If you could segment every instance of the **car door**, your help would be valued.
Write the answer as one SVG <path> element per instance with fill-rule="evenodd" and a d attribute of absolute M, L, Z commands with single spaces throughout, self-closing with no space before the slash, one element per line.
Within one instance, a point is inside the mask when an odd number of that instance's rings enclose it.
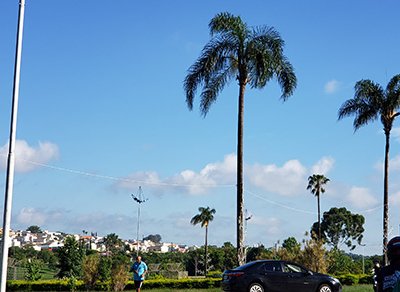
<path fill-rule="evenodd" d="M 294 263 L 288 262 L 283 263 L 284 271 L 287 275 L 287 290 L 285 291 L 292 292 L 304 292 L 315 291 L 316 287 L 314 282 L 312 281 L 312 277 L 309 271 L 302 267 Z"/>
<path fill-rule="evenodd" d="M 267 261 L 262 267 L 263 278 L 263 282 L 266 291 L 276 292 L 280 292 L 287 291 L 286 289 L 287 285 L 286 286 L 288 274 L 283 272 L 281 263 L 278 261 Z"/>

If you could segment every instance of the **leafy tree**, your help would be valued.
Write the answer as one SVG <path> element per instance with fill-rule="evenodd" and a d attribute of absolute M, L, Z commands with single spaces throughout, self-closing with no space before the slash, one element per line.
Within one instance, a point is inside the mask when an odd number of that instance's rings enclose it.
<path fill-rule="evenodd" d="M 197 249 L 193 250 L 188 251 L 188 258 L 186 266 L 187 272 L 188 270 L 189 275 L 192 275 L 196 276 L 200 274 L 203 267 L 204 261 L 201 260 L 202 256 L 204 259 L 204 253 L 202 249 Z"/>
<path fill-rule="evenodd" d="M 64 246 L 60 248 L 58 252 L 59 262 L 59 266 L 60 270 L 58 274 L 59 278 L 67 277 L 68 278 L 75 278 L 80 276 L 81 272 L 81 268 L 84 252 L 79 246 L 78 242 L 73 236 L 68 236 L 65 240 Z"/>
<path fill-rule="evenodd" d="M 114 233 L 110 233 L 112 234 L 108 234 L 104 239 L 104 243 L 106 247 L 107 253 L 114 254 L 124 249 L 124 246 L 122 240 Z"/>
<path fill-rule="evenodd" d="M 356 83 L 355 88 L 355 93 L 354 98 L 345 101 L 341 106 L 338 112 L 338 119 L 354 115 L 355 117 L 353 124 L 354 131 L 367 124 L 380 118 L 385 136 L 384 180 L 383 202 L 383 244 L 384 264 L 387 265 L 387 257 L 386 248 L 388 240 L 389 211 L 388 206 L 388 188 L 389 166 L 390 135 L 395 118 L 400 114 L 398 110 L 400 106 L 400 74 L 394 76 L 387 85 L 386 89 L 383 89 L 382 86 L 370 80 L 361 80 Z"/>
<path fill-rule="evenodd" d="M 223 266 L 221 269 L 221 271 L 228 269 L 231 269 L 237 266 L 237 258 L 235 254 L 235 248 L 232 243 L 228 242 L 225 242 L 221 248 L 223 252 Z"/>
<path fill-rule="evenodd" d="M 41 279 L 41 272 L 43 265 L 43 264 L 40 260 L 34 259 L 30 259 L 26 262 L 25 266 L 26 270 L 25 275 L 25 279 L 29 281 L 36 281 L 40 279 Z"/>
<path fill-rule="evenodd" d="M 209 246 L 209 261 L 210 265 L 208 266 L 208 270 L 221 271 L 225 270 L 224 269 L 224 253 L 223 249 L 216 246 Z"/>
<path fill-rule="evenodd" d="M 278 252 L 279 257 L 284 260 L 295 261 L 295 262 L 299 260 L 301 252 L 301 244 L 297 242 L 297 240 L 293 237 L 288 237 L 288 238 L 284 240 L 282 244 L 282 248 L 279 249 Z"/>
<path fill-rule="evenodd" d="M 303 250 L 301 254 L 301 258 L 300 262 L 307 268 L 313 271 L 322 273 L 326 273 L 328 264 L 326 258 L 326 249 L 324 248 L 323 241 L 315 238 L 311 238 L 310 240 L 305 241 Z"/>
<path fill-rule="evenodd" d="M 37 253 L 37 258 L 41 260 L 45 263 L 47 264 L 50 269 L 57 269 L 58 259 L 56 255 L 53 251 L 47 250 L 42 250 Z"/>
<path fill-rule="evenodd" d="M 285 249 L 290 252 L 296 252 L 300 251 L 301 245 L 301 244 L 297 242 L 297 240 L 293 237 L 289 237 L 283 241 L 282 246 Z"/>
<path fill-rule="evenodd" d="M 203 208 L 205 207 L 199 207 L 198 209 L 200 213 L 196 215 L 192 218 L 190 222 L 194 225 L 201 224 L 201 227 L 205 227 L 205 253 L 204 257 L 205 265 L 205 275 L 207 275 L 207 259 L 208 259 L 207 255 L 208 235 L 208 226 L 210 222 L 214 219 L 214 215 L 216 212 L 216 210 L 209 207 Z"/>
<path fill-rule="evenodd" d="M 245 259 L 244 242 L 243 187 L 243 136 L 244 114 L 244 97 L 247 84 L 251 87 L 260 89 L 265 87 L 268 81 L 275 77 L 283 92 L 282 99 L 286 100 L 294 91 L 297 81 L 291 64 L 283 53 L 284 42 L 277 31 L 271 27 L 264 26 L 250 27 L 239 17 L 225 12 L 216 15 L 209 23 L 211 39 L 204 47 L 200 56 L 190 68 L 184 82 L 184 89 L 186 93 L 186 102 L 191 111 L 193 107 L 193 101 L 198 87 L 202 87 L 200 109 L 204 117 L 208 112 L 210 107 L 216 100 L 218 95 L 231 79 L 237 80 L 239 86 L 238 109 L 237 173 L 237 248 L 239 264 L 243 264 Z"/>
<path fill-rule="evenodd" d="M 100 260 L 100 256 L 97 254 L 93 254 L 85 257 L 83 261 L 82 266 L 83 273 L 82 278 L 84 282 L 86 287 L 88 290 L 93 289 L 97 280 L 99 280 L 100 276 L 99 269 Z"/>
<path fill-rule="evenodd" d="M 364 230 L 363 225 L 365 222 L 364 216 L 357 214 L 353 214 L 344 207 L 340 208 L 333 207 L 329 211 L 324 213 L 321 225 L 322 238 L 329 244 L 338 250 L 341 244 L 346 244 L 350 249 L 354 249 L 356 247 L 353 243 L 354 240 L 360 245 L 362 240 Z M 314 222 L 313 229 L 315 229 L 316 225 Z"/>
<path fill-rule="evenodd" d="M 99 273 L 99 280 L 103 282 L 107 282 L 107 281 L 111 280 L 112 261 L 110 257 L 102 256 L 101 256 L 99 260 L 99 267 L 98 265 Z"/>
<path fill-rule="evenodd" d="M 127 274 L 128 269 L 126 265 L 126 264 L 121 263 L 112 268 L 111 282 L 111 285 L 112 291 L 123 291 L 125 287 L 128 280 L 128 272 Z"/>
<path fill-rule="evenodd" d="M 328 261 L 328 268 L 327 272 L 331 274 L 339 274 L 350 273 L 355 274 L 360 273 L 361 275 L 362 267 L 359 267 L 358 263 L 355 261 L 348 255 L 343 251 L 335 248 L 334 248 L 329 251 L 327 255 Z"/>
<path fill-rule="evenodd" d="M 23 248 L 13 246 L 9 248 L 9 257 L 15 259 L 17 261 L 21 261 L 25 259 L 26 259 L 26 255 Z"/>
<path fill-rule="evenodd" d="M 40 227 L 36 225 L 31 225 L 33 226 L 29 226 L 26 230 L 31 232 L 32 233 L 41 233 L 42 231 Z"/>
<path fill-rule="evenodd" d="M 271 250 L 267 249 L 262 245 L 261 245 L 257 247 L 252 247 L 248 249 L 246 258 L 247 262 L 261 259 L 268 258 L 273 258 L 273 253 Z"/>
<path fill-rule="evenodd" d="M 308 183 L 307 190 L 311 190 L 311 193 L 315 195 L 317 197 L 318 213 L 318 228 L 317 230 L 318 238 L 321 239 L 321 235 L 320 208 L 320 195 L 325 192 L 325 190 L 323 186 L 330 180 L 323 175 L 319 174 L 314 174 L 314 175 L 308 177 Z"/>

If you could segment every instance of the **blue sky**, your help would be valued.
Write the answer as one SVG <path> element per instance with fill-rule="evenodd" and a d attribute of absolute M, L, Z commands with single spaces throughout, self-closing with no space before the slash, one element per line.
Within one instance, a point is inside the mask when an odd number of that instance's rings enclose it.
<path fill-rule="evenodd" d="M 17 137 L 17 159 L 11 228 L 24 229 L 34 224 L 50 230 L 80 233 L 83 229 L 103 235 L 115 232 L 122 238 L 136 238 L 137 206 L 130 196 L 141 186 L 148 200 L 141 208 L 141 235 L 160 234 L 163 241 L 202 245 L 205 230 L 189 225 L 199 206 L 209 206 L 217 210 L 209 231 L 209 243 L 219 245 L 227 241 L 235 243 L 236 190 L 235 186 L 237 103 L 238 88 L 234 82 L 227 86 L 204 119 L 199 112 L 197 98 L 193 112 L 187 109 L 182 83 L 188 68 L 194 62 L 209 39 L 208 22 L 217 13 L 226 11 L 240 16 L 251 26 L 266 25 L 275 27 L 286 42 L 285 53 L 296 70 L 298 86 L 293 96 L 283 104 L 276 81 L 271 81 L 264 90 L 246 90 L 244 142 L 245 209 L 253 216 L 246 226 L 246 243 L 270 246 L 293 235 L 299 242 L 317 219 L 316 199 L 306 188 L 308 175 L 322 173 L 331 179 L 321 200 L 322 211 L 341 206 L 366 217 L 364 242 L 366 246 L 355 251 L 371 254 L 381 252 L 384 136 L 379 120 L 353 133 L 352 118 L 337 122 L 337 111 L 345 100 L 353 97 L 354 83 L 361 79 L 371 79 L 385 86 L 391 77 L 400 73 L 398 26 L 400 3 L 394 0 L 380 1 L 287 1 L 127 1 L 27 0 L 26 6 Z M 17 0 L 0 2 L 0 146 L 3 171 L 0 183 L 4 190 L 6 156 L 9 131 L 18 4 Z M 395 121 L 391 142 L 390 197 L 390 237 L 399 233 L 400 186 L 398 182 L 400 166 L 399 144 L 400 126 Z"/>

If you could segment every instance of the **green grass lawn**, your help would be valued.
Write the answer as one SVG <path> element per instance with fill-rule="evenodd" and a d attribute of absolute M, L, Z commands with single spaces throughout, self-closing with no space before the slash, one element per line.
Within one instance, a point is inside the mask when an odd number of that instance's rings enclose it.
<path fill-rule="evenodd" d="M 343 288 L 343 292 L 372 292 L 373 290 L 373 286 L 371 285 L 356 285 L 352 286 L 344 286 Z"/>
<path fill-rule="evenodd" d="M 356 285 L 354 286 L 344 286 L 343 288 L 343 292 L 372 292 L 373 290 L 372 285 Z M 172 290 L 175 292 L 222 292 L 221 288 L 215 288 L 211 289 L 184 289 Z M 143 291 L 148 290 L 146 291 L 157 292 L 165 292 L 172 291 L 169 289 L 153 289 L 149 290 L 145 289 L 145 285 L 142 289 Z"/>

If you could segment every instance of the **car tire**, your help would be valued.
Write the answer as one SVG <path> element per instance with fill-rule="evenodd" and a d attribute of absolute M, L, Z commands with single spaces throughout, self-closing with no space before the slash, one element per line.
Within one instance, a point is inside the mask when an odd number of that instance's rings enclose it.
<path fill-rule="evenodd" d="M 327 284 L 323 284 L 319 287 L 318 292 L 332 292 L 332 288 Z"/>
<path fill-rule="evenodd" d="M 264 289 L 262 285 L 258 283 L 252 283 L 249 287 L 248 291 L 251 292 L 264 292 Z"/>

